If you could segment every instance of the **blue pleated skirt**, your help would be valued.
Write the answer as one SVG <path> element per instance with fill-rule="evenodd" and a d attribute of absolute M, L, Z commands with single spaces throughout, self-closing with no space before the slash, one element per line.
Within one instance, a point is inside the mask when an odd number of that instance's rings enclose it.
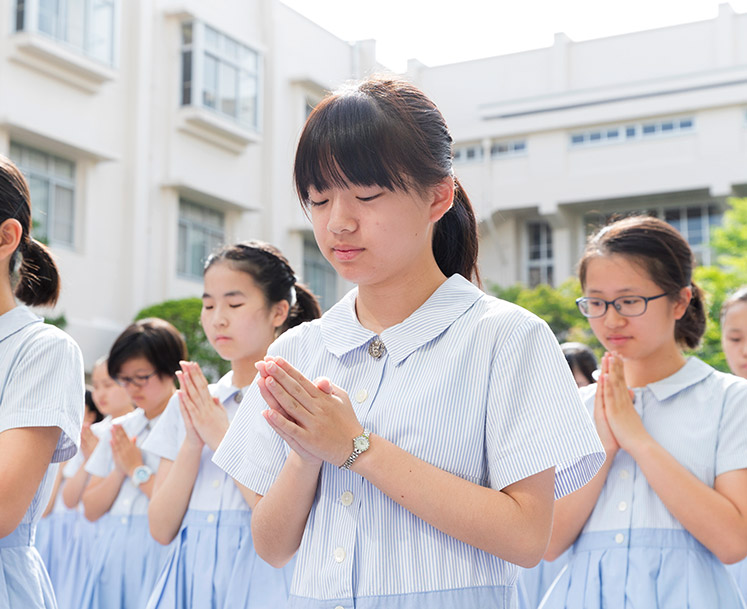
<path fill-rule="evenodd" d="M 35 526 L 21 523 L 10 535 L 0 539 L 0 609 L 58 609 L 53 589 L 44 564 L 34 544 Z"/>
<path fill-rule="evenodd" d="M 744 598 L 747 600 L 747 559 L 732 565 L 728 565 L 727 569 L 732 575 L 736 581 L 739 588 Z"/>
<path fill-rule="evenodd" d="M 572 548 L 566 565 L 553 583 L 541 605 L 541 609 L 639 609 L 701 609 L 708 608 L 731 609 L 747 609 L 733 578 L 715 556 L 685 530 L 636 529 L 586 533 L 581 535 Z"/>
<path fill-rule="evenodd" d="M 147 605 L 147 609 L 186 609 L 194 607 L 209 609 L 280 609 L 286 605 L 293 572 L 293 562 L 281 569 L 275 569 L 261 559 L 254 550 L 250 530 L 251 511 L 235 511 L 213 512 L 189 510 L 185 515 L 181 528 L 175 540 Z"/>
<path fill-rule="evenodd" d="M 567 562 L 569 552 L 566 552 L 554 561 L 541 561 L 536 567 L 529 569 L 520 569 L 517 582 L 518 605 L 519 609 L 537 609 L 544 595 Z"/>
<path fill-rule="evenodd" d="M 66 569 L 57 568 L 52 580 L 59 609 L 77 609 L 81 606 L 85 579 L 90 569 L 94 546 L 99 522 L 90 522 L 86 520 L 82 513 L 77 513 L 71 529 L 67 557 Z"/>
<path fill-rule="evenodd" d="M 130 516 L 107 514 L 100 519 L 97 538 L 89 570 L 85 580 L 80 606 L 81 609 L 142 609 L 147 601 L 168 552 L 168 547 L 161 546 L 150 536 L 147 515 Z"/>

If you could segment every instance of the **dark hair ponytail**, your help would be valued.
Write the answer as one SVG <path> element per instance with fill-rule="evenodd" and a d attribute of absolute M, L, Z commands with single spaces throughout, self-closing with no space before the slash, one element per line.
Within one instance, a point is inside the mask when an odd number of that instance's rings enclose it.
<path fill-rule="evenodd" d="M 18 248 L 11 257 L 9 263 L 9 275 L 13 277 L 19 252 L 21 256 L 21 262 L 18 272 L 18 283 L 15 290 L 15 296 L 25 303 L 31 305 L 54 305 L 59 297 L 59 271 L 48 249 L 30 236 L 31 218 L 30 196 L 27 182 L 18 168 L 7 158 L 0 154 L 0 224 L 11 218 L 18 220 L 22 228 L 21 240 Z"/>
<path fill-rule="evenodd" d="M 675 323 L 675 340 L 681 345 L 694 349 L 698 347 L 706 329 L 706 313 L 702 290 L 692 280 L 692 271 L 695 265 L 695 258 L 689 245 L 679 232 L 663 220 L 647 216 L 633 216 L 612 223 L 591 236 L 579 264 L 579 280 L 584 288 L 589 263 L 596 257 L 615 254 L 628 257 L 645 269 L 653 282 L 669 295 L 670 300 L 677 300 L 683 287 L 691 287 L 692 297 L 684 315 Z"/>
<path fill-rule="evenodd" d="M 285 321 L 278 331 L 279 335 L 293 326 L 321 317 L 321 309 L 315 295 L 305 286 L 297 282 L 295 274 L 287 260 L 278 249 L 271 245 L 260 241 L 249 241 L 223 247 L 210 254 L 204 265 L 204 273 L 216 262 L 226 261 L 236 270 L 249 274 L 263 293 L 269 305 L 285 300 L 291 305 Z"/>
<path fill-rule="evenodd" d="M 378 186 L 391 190 L 428 189 L 453 176 L 452 159 L 452 139 L 443 116 L 434 103 L 419 89 L 406 81 L 383 77 L 372 77 L 345 87 L 326 97 L 310 114 L 299 140 L 294 165 L 294 178 L 297 192 L 303 205 L 308 205 L 310 187 L 321 191 L 333 186 Z M 453 206 L 436 225 L 433 238 L 433 252 L 440 269 L 447 276 L 458 273 L 479 283 L 477 264 L 477 224 L 471 202 L 455 177 L 455 192 Z"/>

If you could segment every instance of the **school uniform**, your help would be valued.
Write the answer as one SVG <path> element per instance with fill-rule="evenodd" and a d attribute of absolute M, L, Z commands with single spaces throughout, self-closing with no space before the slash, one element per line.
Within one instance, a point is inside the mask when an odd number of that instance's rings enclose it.
<path fill-rule="evenodd" d="M 737 585 L 746 601 L 747 601 L 747 558 L 738 563 L 726 566 L 727 569 L 734 578 L 737 584 Z"/>
<path fill-rule="evenodd" d="M 159 544 L 150 536 L 147 518 L 148 498 L 128 477 L 124 481 L 116 498 L 110 509 L 99 521 L 96 547 L 85 582 L 80 609 L 142 609 L 152 589 L 168 549 Z M 159 463 L 158 457 L 141 448 L 156 422 L 158 417 L 148 420 L 143 409 L 137 409 L 113 420 L 112 424 L 120 425 L 130 438 L 136 437 L 136 444 L 141 450 L 143 462 L 155 472 Z M 95 476 L 103 478 L 110 474 L 115 468 L 110 442 L 111 425 L 105 435 L 101 438 L 86 465 L 86 471 Z"/>
<path fill-rule="evenodd" d="M 517 582 L 518 602 L 518 609 L 537 609 L 545 594 L 560 572 L 567 562 L 568 552 L 566 552 L 553 561 L 542 560 L 539 564 L 532 568 L 519 570 Z"/>
<path fill-rule="evenodd" d="M 184 519 L 147 605 L 148 609 L 184 609 L 195 607 L 210 609 L 274 609 L 285 605 L 294 566 L 289 565 L 282 569 L 275 569 L 258 557 L 254 550 L 251 535 L 251 511 L 233 480 L 212 462 L 213 451 L 206 444 L 202 450 L 200 465 Z M 178 396 L 174 395 L 144 445 L 145 450 L 174 462 L 186 436 L 186 430 L 179 406 Z M 229 420 L 233 420 L 242 398 L 242 390 L 232 385 L 233 372 L 228 372 L 218 383 L 209 385 L 211 395 L 218 398 L 226 410 Z"/>
<path fill-rule="evenodd" d="M 542 605 L 542 609 L 603 607 L 607 609 L 642 607 L 653 609 L 718 607 L 722 609 L 743 609 L 745 605 L 733 579 L 717 558 L 691 535 L 669 511 L 648 483 L 635 460 L 625 450 L 618 450 L 598 501 L 570 553 L 567 566 L 555 581 Z M 747 466 L 747 381 L 717 371 L 695 357 L 690 357 L 682 368 L 669 377 L 634 390 L 634 405 L 648 433 L 680 463 L 711 488 L 717 475 Z M 589 411 L 593 412 L 596 385 L 581 389 Z"/>
<path fill-rule="evenodd" d="M 0 539 L 0 609 L 20 608 L 29 609 L 56 607 L 52 587 L 44 565 L 34 545 L 36 525 L 48 503 L 59 463 L 72 457 L 78 449 L 84 413 L 84 384 L 82 355 L 78 346 L 69 336 L 54 326 L 44 324 L 42 319 L 22 305 L 0 316 L 0 433 L 11 429 L 29 427 L 60 427 L 61 434 L 49 467 L 21 522 L 13 532 Z"/>
<path fill-rule="evenodd" d="M 325 375 L 347 392 L 362 426 L 421 459 L 476 484 L 498 490 L 531 475 L 556 466 L 555 496 L 562 496 L 589 481 L 604 461 L 603 449 L 556 340 L 545 323 L 519 307 L 488 296 L 458 274 L 444 282 L 428 300 L 407 319 L 376 336 L 358 322 L 355 311 L 356 288 L 319 319 L 285 332 L 268 351 L 285 358 L 309 379 Z M 391 500 L 357 473 L 324 463 L 298 554 L 288 607 L 305 609 L 392 608 L 514 607 L 516 566 L 444 534 Z M 255 384 L 250 389 L 213 460 L 241 483 L 264 496 L 278 476 L 290 449 L 261 417 L 266 406 Z"/>

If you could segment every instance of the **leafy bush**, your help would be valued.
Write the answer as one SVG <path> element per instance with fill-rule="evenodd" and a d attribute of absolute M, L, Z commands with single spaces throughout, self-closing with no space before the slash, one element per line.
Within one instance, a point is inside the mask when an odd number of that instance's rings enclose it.
<path fill-rule="evenodd" d="M 223 360 L 211 346 L 208 341 L 201 326 L 200 318 L 202 303 L 200 298 L 186 298 L 177 300 L 170 300 L 144 308 L 136 315 L 135 320 L 151 317 L 157 317 L 168 321 L 174 325 L 184 337 L 187 347 L 190 360 L 199 363 L 209 381 L 215 382 L 224 374 L 230 370 L 230 362 Z"/>

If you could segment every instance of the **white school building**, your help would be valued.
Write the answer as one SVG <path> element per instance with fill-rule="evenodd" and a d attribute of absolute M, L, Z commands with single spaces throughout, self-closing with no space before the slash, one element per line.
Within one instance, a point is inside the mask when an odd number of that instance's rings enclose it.
<path fill-rule="evenodd" d="M 164 300 L 201 294 L 201 264 L 207 252 L 219 243 L 256 238 L 276 243 L 328 307 L 349 287 L 342 285 L 315 246 L 309 224 L 295 198 L 291 178 L 294 146 L 308 111 L 328 91 L 346 80 L 384 69 L 375 62 L 375 41 L 342 41 L 276 0 L 226 0 L 208 3 L 195 0 L 0 0 L 0 151 L 21 166 L 31 185 L 36 237 L 48 242 L 61 268 L 64 292 L 52 315 L 65 314 L 68 330 L 83 348 L 87 370 L 141 308 Z M 485 283 L 558 283 L 572 274 L 588 228 L 614 213 L 645 209 L 677 225 L 705 263 L 709 262 L 708 226 L 719 221 L 727 196 L 747 193 L 747 17 L 724 5 L 713 20 L 578 43 L 559 33 L 550 48 L 436 67 L 410 62 L 406 76 L 427 92 L 442 109 L 455 139 L 455 166 L 480 218 L 482 275 Z"/>

